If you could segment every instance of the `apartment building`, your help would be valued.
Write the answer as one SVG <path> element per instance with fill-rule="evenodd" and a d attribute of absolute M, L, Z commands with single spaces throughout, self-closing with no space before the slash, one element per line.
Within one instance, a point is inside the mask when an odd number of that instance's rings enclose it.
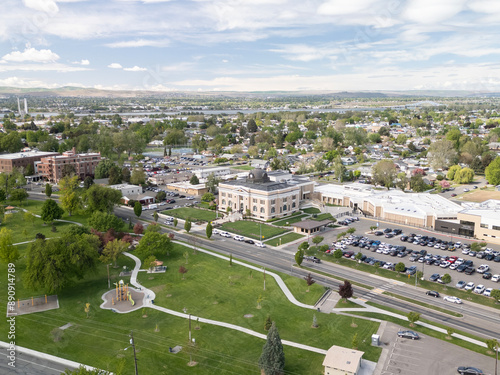
<path fill-rule="evenodd" d="M 58 183 L 63 176 L 64 170 L 72 170 L 81 180 L 88 176 L 94 176 L 96 167 L 101 159 L 100 153 L 92 153 L 76 154 L 74 147 L 71 151 L 66 151 L 61 155 L 57 154 L 52 156 L 42 157 L 40 161 L 35 163 L 35 171 L 43 176 L 47 180 L 51 182 Z"/>

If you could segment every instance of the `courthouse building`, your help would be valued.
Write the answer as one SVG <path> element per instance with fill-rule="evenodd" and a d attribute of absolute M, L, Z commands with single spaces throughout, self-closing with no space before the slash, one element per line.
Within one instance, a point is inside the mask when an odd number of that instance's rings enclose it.
<path fill-rule="evenodd" d="M 261 220 L 268 220 L 273 218 L 277 218 L 289 215 L 299 210 L 299 205 L 303 200 L 312 198 L 314 187 L 314 183 L 307 178 L 296 177 L 287 172 L 278 171 L 266 172 L 261 169 L 255 169 L 250 172 L 246 178 L 229 181 L 219 182 L 219 197 L 218 206 L 221 211 L 238 211 L 245 214 L 249 210 L 252 217 Z"/>

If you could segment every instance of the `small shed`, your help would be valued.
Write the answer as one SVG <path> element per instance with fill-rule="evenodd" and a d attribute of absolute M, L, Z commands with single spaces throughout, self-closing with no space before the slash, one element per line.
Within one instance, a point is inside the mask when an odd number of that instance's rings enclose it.
<path fill-rule="evenodd" d="M 323 364 L 325 368 L 325 375 L 358 375 L 361 367 L 361 362 L 364 352 L 338 346 L 332 346 L 327 352 Z"/>
<path fill-rule="evenodd" d="M 292 225 L 294 229 L 294 232 L 298 233 L 307 234 L 312 234 L 317 232 L 321 230 L 327 225 L 331 223 L 331 220 L 323 220 L 319 221 L 311 220 L 305 220 L 295 223 L 292 224 Z"/>

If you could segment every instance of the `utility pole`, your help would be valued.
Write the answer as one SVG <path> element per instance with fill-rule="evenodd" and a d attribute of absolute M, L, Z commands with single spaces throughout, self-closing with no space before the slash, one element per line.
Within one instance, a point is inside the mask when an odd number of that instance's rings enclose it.
<path fill-rule="evenodd" d="M 110 279 L 109 268 L 109 264 L 107 264 L 107 268 L 108 282 L 108 289 L 110 289 Z"/>
<path fill-rule="evenodd" d="M 189 341 L 191 344 L 191 314 L 189 314 Z"/>
<path fill-rule="evenodd" d="M 133 332 L 131 330 L 130 339 L 130 343 L 133 349 L 134 356 L 135 368 L 135 375 L 138 375 L 138 371 L 137 360 L 136 353 L 135 344 L 133 336 Z"/>

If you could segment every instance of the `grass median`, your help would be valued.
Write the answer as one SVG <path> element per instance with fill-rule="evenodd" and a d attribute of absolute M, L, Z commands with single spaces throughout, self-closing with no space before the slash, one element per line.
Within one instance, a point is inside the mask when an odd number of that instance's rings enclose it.
<path fill-rule="evenodd" d="M 275 227 L 258 222 L 245 220 L 240 221 L 223 223 L 221 227 L 222 230 L 254 239 L 260 240 L 262 234 L 263 240 L 273 237 L 289 232 L 289 230 L 281 228 Z"/>

